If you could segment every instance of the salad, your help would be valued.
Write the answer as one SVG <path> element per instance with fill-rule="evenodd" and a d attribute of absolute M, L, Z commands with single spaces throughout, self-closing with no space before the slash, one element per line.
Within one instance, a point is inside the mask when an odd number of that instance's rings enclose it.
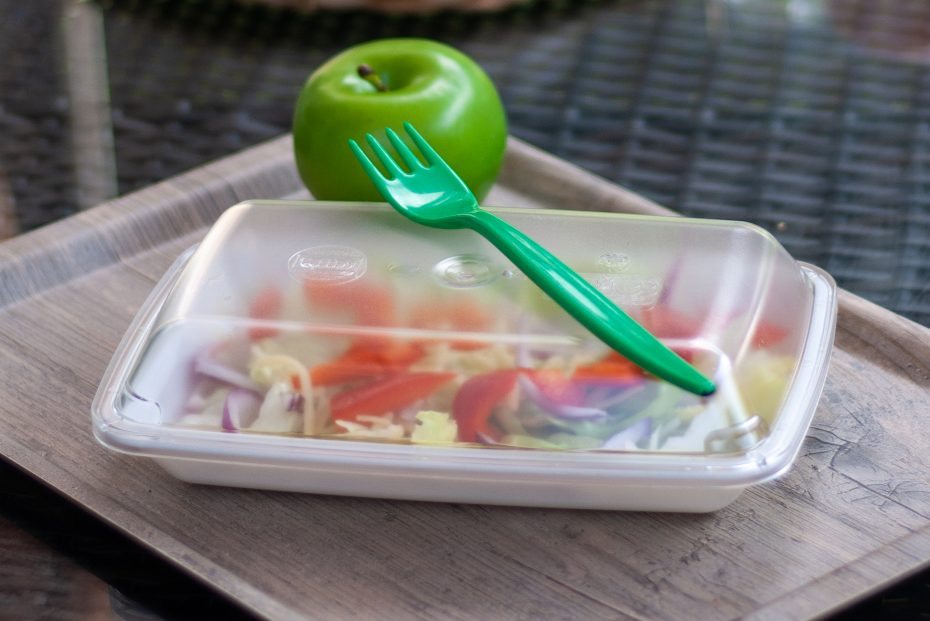
<path fill-rule="evenodd" d="M 684 316 L 655 305 L 637 318 L 687 360 L 715 378 L 721 389 L 710 398 L 701 398 L 652 377 L 625 358 L 597 343 L 569 346 L 505 335 L 495 330 L 494 304 L 480 305 L 463 296 L 450 303 L 438 298 L 403 300 L 384 287 L 362 280 L 346 285 L 307 280 L 296 292 L 270 286 L 253 294 L 249 310 L 250 326 L 199 351 L 191 364 L 190 390 L 177 424 L 222 431 L 305 435 L 319 438 L 555 450 L 661 451 L 704 452 L 707 434 L 757 417 L 770 425 L 795 368 L 794 359 L 774 353 L 787 332 L 776 326 L 759 326 L 737 370 L 732 372 L 727 357 L 702 345 L 695 337 L 700 327 Z M 313 328 L 279 321 L 309 315 L 314 317 Z"/>

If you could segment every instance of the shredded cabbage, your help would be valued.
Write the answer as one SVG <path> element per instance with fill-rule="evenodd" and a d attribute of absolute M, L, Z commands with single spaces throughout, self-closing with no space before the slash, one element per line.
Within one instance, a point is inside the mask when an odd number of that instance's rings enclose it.
<path fill-rule="evenodd" d="M 449 343 L 443 342 L 427 346 L 425 356 L 410 367 L 411 371 L 456 372 L 469 376 L 504 368 L 513 368 L 516 363 L 514 355 L 511 351 L 501 345 L 497 344 L 472 350 L 457 350 L 452 348 Z"/>
<path fill-rule="evenodd" d="M 228 388 L 219 388 L 204 399 L 199 412 L 194 412 L 184 415 L 179 422 L 182 424 L 196 426 L 218 427 L 221 425 L 225 400 L 229 392 Z"/>
<path fill-rule="evenodd" d="M 458 424 L 447 412 L 425 410 L 417 413 L 415 418 L 417 422 L 412 431 L 410 438 L 414 443 L 447 443 L 456 441 L 458 434 Z"/>
<path fill-rule="evenodd" d="M 306 369 L 300 362 L 289 356 L 277 354 L 259 354 L 252 362 L 250 366 L 250 376 L 253 381 L 262 386 L 268 387 L 276 383 L 289 382 L 292 376 L 302 372 Z"/>
<path fill-rule="evenodd" d="M 370 427 L 353 421 L 335 420 L 336 426 L 345 429 L 345 433 L 337 434 L 336 435 L 351 437 L 378 438 L 393 439 L 403 439 L 405 434 L 403 426 L 395 423 L 390 423 L 384 426 L 374 426 Z"/>
<path fill-rule="evenodd" d="M 319 415 L 314 405 L 313 388 L 308 369 L 295 358 L 281 354 L 258 354 L 253 361 L 250 368 L 250 376 L 252 380 L 261 385 L 282 384 L 290 385 L 296 377 L 299 387 L 299 392 L 303 398 L 303 430 L 306 435 L 317 435 L 322 431 L 326 423 L 325 417 Z"/>
<path fill-rule="evenodd" d="M 760 350 L 749 353 L 735 372 L 736 380 L 748 410 L 758 415 L 771 425 L 781 403 L 785 388 L 790 379 L 796 363 L 791 356 L 771 356 Z"/>
<path fill-rule="evenodd" d="M 296 432 L 300 430 L 301 417 L 296 413 L 289 411 L 289 406 L 293 396 L 293 391 L 289 383 L 280 382 L 271 385 L 259 410 L 258 416 L 248 429 L 255 431 L 290 433 Z"/>
<path fill-rule="evenodd" d="M 409 441 L 420 444 L 441 444 L 457 442 L 460 422 L 465 429 L 470 405 L 456 406 L 457 423 L 451 412 L 462 385 L 470 378 L 504 369 L 522 369 L 524 380 L 537 371 L 556 372 L 570 382 L 578 368 L 604 360 L 604 347 L 592 346 L 580 351 L 535 349 L 531 344 L 512 346 L 496 343 L 476 346 L 416 339 L 404 344 L 417 355 L 398 363 L 376 346 L 366 353 L 364 342 L 349 334 L 325 334 L 283 329 L 274 335 L 254 340 L 238 336 L 209 350 L 211 359 L 249 377 L 265 394 L 257 417 L 248 429 L 254 431 Z M 735 398 L 745 401 L 745 407 L 725 398 L 725 390 L 712 400 L 702 400 L 643 375 L 637 384 L 625 378 L 618 382 L 596 376 L 581 379 L 565 395 L 566 406 L 595 407 L 607 413 L 602 420 L 577 418 L 538 405 L 519 386 L 495 404 L 477 402 L 474 407 L 485 413 L 483 434 L 504 445 L 543 449 L 704 451 L 703 441 L 709 432 L 745 419 L 745 410 L 772 422 L 797 362 L 792 357 L 775 357 L 767 350 L 747 352 L 736 369 Z M 379 377 L 379 364 L 385 374 L 400 371 L 456 374 L 425 397 L 394 406 L 394 411 L 385 411 L 392 400 L 363 394 Z M 199 374 L 200 383 L 184 407 L 181 424 L 217 428 L 222 426 L 223 407 L 229 391 L 222 377 L 205 379 Z M 334 420 L 331 414 L 332 400 L 353 397 L 353 391 L 385 403 L 367 409 L 379 416 L 361 415 L 352 420 Z M 316 318 L 331 316 L 335 324 L 340 319 L 336 311 L 309 309 L 302 290 L 286 298 L 282 317 L 302 318 L 311 310 Z M 321 386 L 314 386 L 310 370 L 333 363 L 330 368 L 347 371 L 344 380 L 323 379 L 326 374 L 317 374 Z M 715 356 L 696 348 L 694 364 L 701 368 L 712 368 Z M 619 445 L 609 443 L 620 434 Z M 352 369 L 357 360 L 361 373 Z"/>

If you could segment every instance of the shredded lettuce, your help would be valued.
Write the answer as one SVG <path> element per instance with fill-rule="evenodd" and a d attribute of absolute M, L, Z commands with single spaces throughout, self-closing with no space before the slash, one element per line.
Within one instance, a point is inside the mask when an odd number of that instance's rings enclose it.
<path fill-rule="evenodd" d="M 645 375 L 617 380 L 578 374 L 578 381 L 565 394 L 545 395 L 552 403 L 534 397 L 526 384 L 537 370 L 573 383 L 578 367 L 603 361 L 606 349 L 600 345 L 554 351 L 524 343 L 516 347 L 497 342 L 483 344 L 444 342 L 431 339 L 416 340 L 397 350 L 414 352 L 411 360 L 402 355 L 395 361 L 393 350 L 347 334 L 329 335 L 284 329 L 269 336 L 258 338 L 236 337 L 206 350 L 210 362 L 229 368 L 213 368 L 214 374 L 193 370 L 197 383 L 179 418 L 182 424 L 217 428 L 222 426 L 223 405 L 231 386 L 239 386 L 264 396 L 257 416 L 247 430 L 310 435 L 405 440 L 420 444 L 445 444 L 457 442 L 460 423 L 464 429 L 474 421 L 468 417 L 468 408 L 456 412 L 458 423 L 451 413 L 462 385 L 472 377 L 504 369 L 521 369 L 521 384 L 497 403 L 481 404 L 481 436 L 503 445 L 552 450 L 636 450 L 703 451 L 706 434 L 745 419 L 745 412 L 757 414 L 771 424 L 797 365 L 796 360 L 764 350 L 748 350 L 735 368 L 735 383 L 727 383 L 736 397 L 727 401 L 723 390 L 712 399 L 701 399 Z M 425 397 L 382 414 L 383 407 L 370 410 L 379 416 L 360 415 L 349 420 L 334 420 L 331 411 L 332 400 L 352 397 L 353 390 L 363 393 L 382 374 L 406 371 L 452 374 L 456 376 Z M 339 321 L 338 312 L 308 306 L 303 290 L 297 290 L 286 298 L 282 317 L 302 318 L 310 311 Z M 557 309 L 546 297 L 533 298 L 548 332 Z M 346 378 L 333 381 L 315 367 L 334 362 L 345 364 Z M 713 368 L 717 354 L 696 347 L 694 362 L 699 368 Z M 521 331 L 535 335 L 536 325 L 528 322 Z M 598 416 L 578 414 L 579 407 L 598 411 Z M 397 307 L 403 310 L 418 301 L 411 299 Z M 459 329 L 452 321 L 442 329 Z M 254 399 L 249 408 L 249 419 L 255 411 Z M 732 338 L 742 338 L 741 325 Z M 320 385 L 314 387 L 311 375 L 316 375 Z"/>
<path fill-rule="evenodd" d="M 250 366 L 250 376 L 253 381 L 262 386 L 282 384 L 290 385 L 296 380 L 300 394 L 303 398 L 303 432 L 308 435 L 315 435 L 321 433 L 326 424 L 325 417 L 314 406 L 314 399 L 313 388 L 307 367 L 291 356 L 280 354 L 264 354 L 258 353 Z"/>
<path fill-rule="evenodd" d="M 772 356 L 761 350 L 749 353 L 735 372 L 736 381 L 748 410 L 760 416 L 770 425 L 779 409 L 788 383 L 791 378 L 796 362 L 791 356 Z"/>
<path fill-rule="evenodd" d="M 300 362 L 289 356 L 278 354 L 263 354 L 256 356 L 250 367 L 250 376 L 253 381 L 262 386 L 270 386 L 276 383 L 290 382 L 292 377 L 301 373 L 306 369 Z"/>
<path fill-rule="evenodd" d="M 271 385 L 259 410 L 258 418 L 247 428 L 254 431 L 290 433 L 299 431 L 301 427 L 301 418 L 299 414 L 289 411 L 289 406 L 293 397 L 293 391 L 288 383 L 279 382 Z"/>
<path fill-rule="evenodd" d="M 416 443 L 446 443 L 455 441 L 458 434 L 458 426 L 456 421 L 446 412 L 432 411 L 426 410 L 418 412 L 415 418 L 417 422 L 413 429 L 410 439 Z"/>
<path fill-rule="evenodd" d="M 345 432 L 337 435 L 349 437 L 377 438 L 392 439 L 403 439 L 405 432 L 403 426 L 398 424 L 391 423 L 384 426 L 374 426 L 370 427 L 363 424 L 351 421 L 339 420 L 335 420 L 335 425 L 345 430 Z"/>

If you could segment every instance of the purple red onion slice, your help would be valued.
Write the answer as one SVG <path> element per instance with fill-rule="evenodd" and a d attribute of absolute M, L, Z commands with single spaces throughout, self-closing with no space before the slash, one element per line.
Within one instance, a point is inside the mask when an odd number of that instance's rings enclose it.
<path fill-rule="evenodd" d="M 221 426 L 224 431 L 231 432 L 237 432 L 244 426 L 251 423 L 257 416 L 262 400 L 257 394 L 249 390 L 234 388 L 228 394 L 224 403 Z"/>
<path fill-rule="evenodd" d="M 528 399 L 546 412 L 561 419 L 576 420 L 596 420 L 605 418 L 608 414 L 603 409 L 562 404 L 552 400 L 543 393 L 530 378 L 522 375 L 517 379 L 521 389 Z"/>

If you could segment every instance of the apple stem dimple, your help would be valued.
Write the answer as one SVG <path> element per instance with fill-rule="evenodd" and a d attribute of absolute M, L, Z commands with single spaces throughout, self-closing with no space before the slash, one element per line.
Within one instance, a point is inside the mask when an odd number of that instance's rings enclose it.
<path fill-rule="evenodd" d="M 368 64 L 360 64 L 357 69 L 358 75 L 374 86 L 379 92 L 386 92 L 388 89 L 379 76 Z"/>

